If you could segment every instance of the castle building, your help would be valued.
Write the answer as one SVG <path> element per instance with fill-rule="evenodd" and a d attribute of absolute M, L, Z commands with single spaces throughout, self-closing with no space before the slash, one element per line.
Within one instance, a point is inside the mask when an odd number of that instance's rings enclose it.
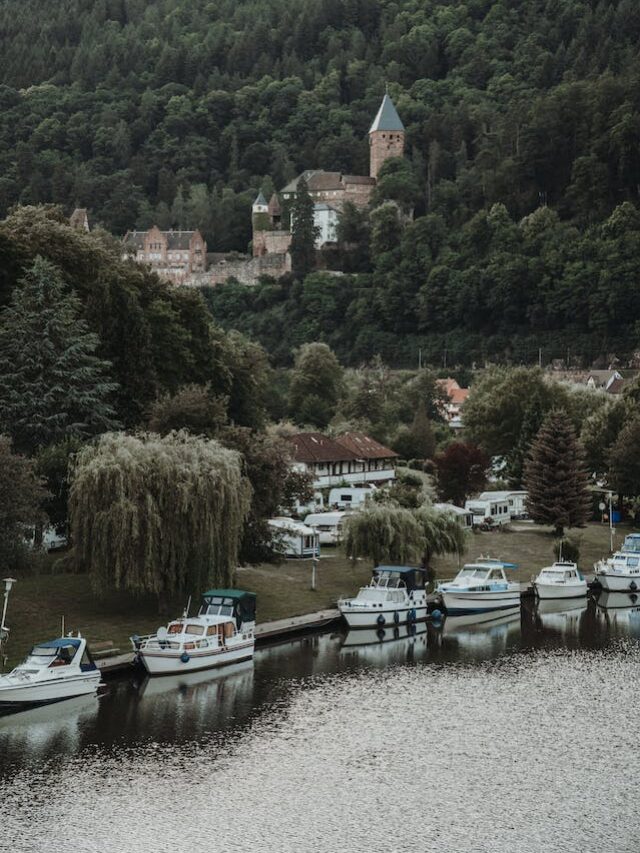
<path fill-rule="evenodd" d="M 296 198 L 298 182 L 302 179 L 306 182 L 309 194 L 314 202 L 314 224 L 318 230 L 316 249 L 335 241 L 339 215 L 346 201 L 363 210 L 369 203 L 382 165 L 388 158 L 404 156 L 405 129 L 390 96 L 386 93 L 369 131 L 370 159 L 370 172 L 368 176 L 350 175 L 339 172 L 320 170 L 307 170 L 289 183 L 267 203 L 261 192 L 252 207 L 253 240 L 253 257 L 287 252 L 290 245 L 291 235 L 289 228 L 283 222 L 282 207 L 290 208 Z"/>
<path fill-rule="evenodd" d="M 183 284 L 192 274 L 204 272 L 206 265 L 207 246 L 199 230 L 191 231 L 161 231 L 155 224 L 151 229 L 144 231 L 131 231 L 126 234 L 123 243 L 123 258 L 132 258 L 141 263 L 147 264 L 163 278 L 175 284 Z"/>
<path fill-rule="evenodd" d="M 347 202 L 362 210 L 369 205 L 382 166 L 388 158 L 404 156 L 405 129 L 390 96 L 385 94 L 369 131 L 370 162 L 368 175 L 354 175 L 316 169 L 306 170 L 267 201 L 263 193 L 259 193 L 252 206 L 252 257 L 233 253 L 211 256 L 207 264 L 207 245 L 199 231 L 162 231 L 156 226 L 146 231 L 131 231 L 126 234 L 123 243 L 123 258 L 131 258 L 148 265 L 163 278 L 175 284 L 214 285 L 234 278 L 244 284 L 255 284 L 263 274 L 277 278 L 291 271 L 291 243 L 290 216 L 300 178 L 304 178 L 314 205 L 314 224 L 317 230 L 316 246 L 318 250 L 336 243 L 340 213 Z M 74 213 L 78 227 L 83 227 L 81 216 Z"/>

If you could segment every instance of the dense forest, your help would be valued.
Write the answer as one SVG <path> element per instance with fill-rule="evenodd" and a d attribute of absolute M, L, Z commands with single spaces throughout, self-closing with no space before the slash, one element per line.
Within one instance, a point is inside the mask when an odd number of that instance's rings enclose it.
<path fill-rule="evenodd" d="M 449 0 L 315 0 L 222 0 L 216 3 L 199 0 L 62 0 L 43 11 L 37 0 L 0 0 L 0 215 L 17 202 L 88 206 L 94 221 L 119 235 L 132 226 L 202 226 L 212 251 L 245 250 L 250 239 L 250 205 L 259 187 L 268 192 L 310 166 L 367 174 L 367 130 L 387 83 L 407 130 L 407 168 L 377 196 L 411 205 L 415 219 L 407 228 L 396 227 L 389 209 L 345 229 L 345 239 L 371 247 L 347 267 L 353 274 L 338 281 L 314 274 L 310 281 L 265 284 L 249 295 L 229 285 L 208 297 L 218 320 L 258 335 L 281 363 L 289 360 L 291 347 L 314 338 L 328 340 L 345 360 L 355 362 L 379 352 L 392 362 L 413 363 L 420 346 L 437 363 L 494 357 L 532 361 L 543 346 L 545 357 L 591 359 L 614 352 L 627 357 L 636 347 L 638 227 L 636 212 L 640 183 L 639 8 L 630 0 Z"/>

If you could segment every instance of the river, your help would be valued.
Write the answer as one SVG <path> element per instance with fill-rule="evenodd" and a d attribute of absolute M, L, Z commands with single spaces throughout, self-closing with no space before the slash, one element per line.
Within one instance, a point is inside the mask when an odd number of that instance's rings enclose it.
<path fill-rule="evenodd" d="M 640 608 L 610 599 L 606 609 L 592 601 L 562 612 L 552 605 L 540 613 L 527 601 L 522 612 L 474 626 L 456 618 L 416 633 L 360 645 L 367 635 L 334 633 L 308 636 L 256 652 L 255 661 L 218 672 L 147 681 L 139 675 L 110 683 L 103 697 L 39 709 L 0 720 L 0 851 L 44 853 L 66 851 L 105 853 L 190 853 L 374 851 L 438 851 L 442 853 L 564 853 L 590 851 L 638 853 L 638 776 L 636 762 L 640 619 Z"/>

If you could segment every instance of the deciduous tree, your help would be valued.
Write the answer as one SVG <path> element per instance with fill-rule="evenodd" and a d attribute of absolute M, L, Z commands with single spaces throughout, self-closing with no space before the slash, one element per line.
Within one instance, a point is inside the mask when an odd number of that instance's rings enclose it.
<path fill-rule="evenodd" d="M 454 442 L 435 458 L 438 474 L 437 487 L 438 493 L 442 500 L 451 501 L 458 506 L 463 506 L 467 497 L 474 493 L 482 490 L 486 483 L 489 464 L 489 460 L 485 453 L 476 445 L 465 442 Z"/>
<path fill-rule="evenodd" d="M 244 524 L 250 508 L 251 486 L 243 474 L 240 454 L 221 446 L 217 441 L 191 436 L 183 431 L 162 438 L 154 434 L 127 435 L 122 433 L 105 433 L 96 443 L 82 448 L 74 464 L 69 504 L 72 534 L 78 566 L 89 571 L 95 590 L 124 589 L 136 593 L 156 593 L 161 607 L 167 596 L 186 591 L 198 593 L 208 585 L 233 586 Z"/>

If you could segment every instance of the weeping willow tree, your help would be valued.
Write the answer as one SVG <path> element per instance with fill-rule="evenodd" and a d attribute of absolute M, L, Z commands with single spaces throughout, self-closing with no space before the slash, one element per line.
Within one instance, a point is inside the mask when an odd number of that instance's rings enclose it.
<path fill-rule="evenodd" d="M 346 553 L 354 560 L 359 557 L 371 558 L 376 566 L 383 563 L 399 564 L 416 562 L 420 558 L 424 550 L 424 535 L 419 523 L 411 510 L 396 506 L 372 503 L 348 518 L 346 525 L 345 538 Z"/>
<path fill-rule="evenodd" d="M 441 511 L 429 506 L 422 506 L 413 512 L 422 530 L 424 538 L 424 549 L 422 557 L 423 565 L 428 567 L 433 556 L 450 553 L 460 556 L 465 552 L 467 543 L 465 532 L 453 512 Z"/>
<path fill-rule="evenodd" d="M 90 572 L 94 590 L 122 589 L 137 593 L 156 593 L 161 607 L 169 596 L 185 591 L 200 591 L 208 585 L 232 586 L 243 525 L 250 506 L 251 487 L 242 473 L 239 453 L 222 447 L 218 442 L 179 431 L 162 437 L 152 433 L 133 435 L 108 433 L 79 453 L 73 466 L 69 505 L 72 535 L 79 564 Z"/>
<path fill-rule="evenodd" d="M 447 553 L 462 554 L 466 547 L 466 536 L 456 517 L 451 513 L 439 511 L 427 505 L 412 510 L 388 504 L 373 503 L 349 518 L 346 524 L 345 543 L 346 551 L 352 558 L 365 557 L 372 559 L 376 566 L 383 562 L 394 564 L 421 562 L 427 568 L 433 555 Z"/>

